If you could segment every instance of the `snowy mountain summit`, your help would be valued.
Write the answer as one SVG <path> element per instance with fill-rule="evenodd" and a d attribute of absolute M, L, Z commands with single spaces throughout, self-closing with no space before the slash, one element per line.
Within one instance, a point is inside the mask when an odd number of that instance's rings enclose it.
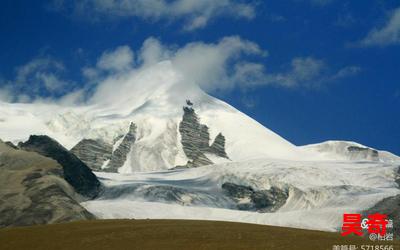
<path fill-rule="evenodd" d="M 173 70 L 170 62 L 166 61 L 139 72 L 131 72 L 101 84 L 85 104 L 74 106 L 41 103 L 31 104 L 0 104 L 0 136 L 3 140 L 16 142 L 25 141 L 32 134 L 45 134 L 57 140 L 64 146 L 82 157 L 94 169 L 105 169 L 106 171 L 126 173 L 170 169 L 180 166 L 197 166 L 230 161 L 240 161 L 263 158 L 298 160 L 319 160 L 340 159 L 340 156 L 349 152 L 338 152 L 337 147 L 297 147 L 244 114 L 225 103 L 206 94 L 194 84 L 182 82 L 178 73 Z M 376 150 L 376 156 L 367 155 L 365 160 L 382 160 Z M 113 87 L 117 80 L 119 88 Z M 364 160 L 361 156 L 356 160 Z"/>
<path fill-rule="evenodd" d="M 0 138 L 15 143 L 26 141 L 30 135 L 46 135 L 56 140 L 92 169 L 100 177 L 105 188 L 103 195 L 99 199 L 82 203 L 86 208 L 100 218 L 175 218 L 229 220 L 328 230 L 336 230 L 344 212 L 364 212 L 387 198 L 400 199 L 398 186 L 400 158 L 390 153 L 370 148 L 353 142 L 331 141 L 313 145 L 296 146 L 229 105 L 203 92 L 197 85 L 182 81 L 182 77 L 175 71 L 170 62 L 166 61 L 138 71 L 132 71 L 104 80 L 86 101 L 78 105 L 63 105 L 59 103 L 38 103 L 22 104 L 0 103 Z M 400 211 L 399 207 L 388 207 L 394 213 Z M 321 224 L 314 224 L 317 217 Z"/>

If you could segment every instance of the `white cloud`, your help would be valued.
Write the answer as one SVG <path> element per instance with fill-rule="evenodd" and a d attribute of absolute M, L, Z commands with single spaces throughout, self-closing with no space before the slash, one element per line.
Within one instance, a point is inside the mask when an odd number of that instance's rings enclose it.
<path fill-rule="evenodd" d="M 269 53 L 255 43 L 236 36 L 222 38 L 216 43 L 193 42 L 180 47 L 173 45 L 165 45 L 157 39 L 151 37 L 144 42 L 141 48 L 134 52 L 129 46 L 123 46 L 108 50 L 101 54 L 93 65 L 82 69 L 85 82 L 80 89 L 68 87 L 72 81 L 63 80 L 60 76 L 64 69 L 62 63 L 48 59 L 38 58 L 19 68 L 15 80 L 9 82 L 8 87 L 0 91 L 0 98 L 6 99 L 12 92 L 14 101 L 44 99 L 42 98 L 52 99 L 64 104 L 78 103 L 87 101 L 94 102 L 101 100 L 117 101 L 122 96 L 129 95 L 134 92 L 136 97 L 148 94 L 150 89 L 157 89 L 171 81 L 177 81 L 182 84 L 175 90 L 178 94 L 181 87 L 197 85 L 207 92 L 228 91 L 237 87 L 244 89 L 267 85 L 274 85 L 293 88 L 312 87 L 359 73 L 360 68 L 353 66 L 346 67 L 332 72 L 327 64 L 322 60 L 311 57 L 295 57 L 283 72 L 268 72 L 263 62 Z"/>
<path fill-rule="evenodd" d="M 400 7 L 393 11 L 386 23 L 381 27 L 376 27 L 370 31 L 366 37 L 361 41 L 361 45 L 366 46 L 383 46 L 400 44 Z"/>
<path fill-rule="evenodd" d="M 358 66 L 348 66 L 341 69 L 334 75 L 332 77 L 333 80 L 353 76 L 361 72 L 363 70 Z"/>
<path fill-rule="evenodd" d="M 193 81 L 206 90 L 211 91 L 227 89 L 231 88 L 238 84 L 239 77 L 238 76 L 242 70 L 243 66 L 248 64 L 244 57 L 248 55 L 266 56 L 267 52 L 262 50 L 257 44 L 237 37 L 227 37 L 214 44 L 207 44 L 200 42 L 189 44 L 173 53 L 171 60 L 173 64 L 184 77 Z"/>
<path fill-rule="evenodd" d="M 108 51 L 104 52 L 100 58 L 97 63 L 97 67 L 103 70 L 116 71 L 121 71 L 126 70 L 131 68 L 134 61 L 134 54 L 132 50 L 131 50 L 129 46 L 122 46 L 117 48 L 113 51 Z"/>
<path fill-rule="evenodd" d="M 311 58 L 313 57 L 309 57 L 305 58 L 294 58 L 292 61 L 292 70 L 291 75 L 295 80 L 302 81 L 306 81 L 314 78 L 321 74 L 321 73 L 325 66 L 325 64 L 322 60 Z"/>
<path fill-rule="evenodd" d="M 164 45 L 158 40 L 152 37 L 148 39 L 144 42 L 142 47 L 137 53 L 137 59 L 135 64 L 132 57 L 128 55 L 134 54 L 129 47 L 125 46 L 112 50 L 106 52 L 99 58 L 95 67 L 87 67 L 83 69 L 83 74 L 88 78 L 97 82 L 101 79 L 118 78 L 126 73 L 139 72 L 144 68 L 149 67 L 163 61 L 169 61 L 175 70 L 185 81 L 195 83 L 207 91 L 212 91 L 223 90 L 232 88 L 245 80 L 244 75 L 249 73 L 251 64 L 251 74 L 258 75 L 257 70 L 263 71 L 264 69 L 261 64 L 247 62 L 245 58 L 249 55 L 254 55 L 260 57 L 266 56 L 267 52 L 261 49 L 257 44 L 240 38 L 240 37 L 233 36 L 224 38 L 216 43 L 210 43 L 196 42 L 190 43 L 180 48 L 173 46 Z M 112 65 L 119 65 L 117 69 L 123 69 L 123 71 L 116 70 L 108 71 Z M 111 62 L 127 62 L 120 64 Z M 130 57 L 133 60 L 125 60 Z M 249 76 L 245 79 L 249 81 Z"/>
<path fill-rule="evenodd" d="M 121 46 L 114 49 L 103 52 L 101 56 L 97 60 L 97 64 L 93 67 L 83 67 L 82 72 L 83 76 L 88 80 L 92 81 L 96 81 L 100 78 L 104 76 L 104 74 L 114 74 L 124 72 L 130 70 L 134 65 L 134 53 L 130 47 L 125 45 L 126 46 Z"/>
<path fill-rule="evenodd" d="M 145 99 L 151 89 L 155 91 L 164 85 L 168 87 L 173 82 L 183 83 L 169 92 L 176 99 L 182 98 L 179 93 L 188 86 L 195 84 L 208 92 L 219 92 L 228 91 L 237 87 L 243 90 L 256 88 L 260 86 L 273 85 L 291 88 L 314 88 L 358 73 L 360 69 L 355 66 L 345 67 L 333 72 L 327 64 L 322 60 L 311 57 L 299 57 L 293 59 L 284 72 L 268 72 L 263 64 L 257 61 L 266 57 L 269 54 L 255 43 L 236 36 L 226 37 L 215 43 L 194 42 L 181 47 L 166 45 L 154 38 L 147 39 L 143 44 L 142 48 L 136 52 L 137 58 L 130 69 L 122 72 L 107 72 L 95 66 L 98 84 L 89 102 L 93 103 L 104 102 L 116 103 L 126 95 L 132 93 Z M 149 93 L 157 96 L 156 92 Z"/>
<path fill-rule="evenodd" d="M 248 62 L 242 62 L 236 64 L 233 78 L 233 82 L 236 82 L 239 87 L 245 88 L 251 86 L 256 86 L 266 84 L 269 82 L 268 79 L 269 78 L 266 73 L 264 65 L 258 63 Z"/>
<path fill-rule="evenodd" d="M 142 47 L 139 52 L 139 63 L 145 64 L 148 65 L 156 63 L 162 60 L 165 60 L 171 57 L 172 55 L 171 56 L 172 51 L 166 47 L 158 40 L 152 37 L 150 37 L 144 42 Z"/>
<path fill-rule="evenodd" d="M 318 87 L 325 84 L 358 74 L 362 70 L 357 66 L 347 66 L 336 71 L 332 71 L 328 65 L 322 60 L 311 57 L 299 57 L 292 59 L 289 69 L 285 72 L 279 73 L 274 73 L 266 75 L 267 82 L 270 84 L 280 85 L 286 87 L 304 87 L 311 88 Z"/>
<path fill-rule="evenodd" d="M 48 57 L 37 57 L 25 64 L 16 68 L 16 73 L 15 78 L 11 80 L 3 81 L 0 92 L 3 100 L 19 102 L 27 102 L 31 101 L 39 96 L 59 96 L 69 92 L 71 83 L 71 82 L 62 79 L 61 76 L 65 69 L 64 65 L 58 61 Z"/>
<path fill-rule="evenodd" d="M 51 68 L 56 71 L 63 71 L 65 66 L 61 63 L 52 59 L 48 58 L 39 57 L 32 60 L 24 65 L 17 68 L 17 75 L 15 81 L 18 84 L 23 83 L 30 80 L 30 78 L 35 77 L 41 78 L 40 77 L 40 76 L 35 74 L 39 72 L 44 72 Z"/>
<path fill-rule="evenodd" d="M 184 29 L 188 30 L 192 30 L 205 27 L 212 19 L 221 16 L 228 16 L 236 18 L 252 19 L 255 15 L 255 9 L 253 5 L 244 1 L 230 0 L 172 0 L 83 0 L 75 0 L 71 8 L 80 15 L 91 15 L 95 17 L 127 18 L 132 17 L 136 17 L 151 21 L 168 20 L 175 20 L 179 19 L 185 21 Z M 54 0 L 53 7 L 57 9 L 66 9 L 71 2 L 60 0 Z"/>

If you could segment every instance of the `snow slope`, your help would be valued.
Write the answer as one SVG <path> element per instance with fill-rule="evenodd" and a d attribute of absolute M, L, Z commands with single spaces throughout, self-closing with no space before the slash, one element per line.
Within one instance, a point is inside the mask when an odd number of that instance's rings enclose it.
<path fill-rule="evenodd" d="M 115 139 L 127 132 L 130 122 L 134 122 L 137 126 L 137 140 L 129 155 L 131 164 L 126 164 L 119 170 L 124 173 L 129 173 L 137 171 L 152 171 L 172 168 L 178 165 L 183 165 L 187 161 L 181 146 L 178 125 L 182 119 L 184 102 L 189 99 L 194 103 L 194 107 L 202 122 L 210 128 L 211 141 L 220 131 L 226 138 L 226 151 L 232 161 L 246 160 L 266 157 L 270 158 L 293 159 L 320 159 L 319 154 L 309 153 L 293 145 L 278 135 L 229 105 L 208 95 L 195 85 L 185 82 L 181 82 L 180 77 L 172 68 L 170 62 L 166 61 L 139 72 L 131 72 L 113 79 L 100 85 L 93 96 L 84 105 L 68 107 L 64 105 L 39 103 L 31 104 L 16 104 L 0 103 L 0 136 L 3 140 L 16 142 L 25 140 L 32 134 L 45 134 L 51 136 L 66 147 L 70 149 L 82 139 L 101 139 L 113 144 Z M 119 88 L 115 87 L 117 81 Z"/>
<path fill-rule="evenodd" d="M 397 156 L 389 152 L 376 150 L 355 142 L 345 141 L 327 141 L 322 143 L 314 144 L 303 146 L 301 148 L 311 153 L 321 154 L 327 159 L 332 159 L 346 161 L 363 161 L 361 160 L 370 161 L 377 161 L 391 163 L 400 162 L 400 157 Z M 359 149 L 363 149 L 360 151 L 356 150 L 352 152 L 348 149 L 352 147 Z M 373 151 L 377 151 L 378 156 L 375 155 Z"/>
<path fill-rule="evenodd" d="M 146 218 L 161 219 L 196 219 L 234 221 L 333 231 L 340 227 L 343 213 L 360 212 L 373 206 L 381 199 L 399 194 L 400 190 L 395 182 L 398 165 L 375 162 L 291 161 L 263 159 L 233 163 L 225 163 L 186 170 L 145 173 L 137 173 L 128 175 L 97 173 L 108 189 L 100 199 L 83 203 L 84 207 L 101 218 L 131 218 L 142 219 Z M 263 213 L 235 210 L 222 191 L 221 186 L 225 181 L 241 185 L 250 186 L 257 190 L 270 189 L 272 186 L 289 190 L 289 197 L 284 206 L 274 213 Z M 152 187 L 161 187 L 165 190 L 174 190 L 174 199 L 169 200 L 164 197 L 152 192 L 146 192 Z"/>

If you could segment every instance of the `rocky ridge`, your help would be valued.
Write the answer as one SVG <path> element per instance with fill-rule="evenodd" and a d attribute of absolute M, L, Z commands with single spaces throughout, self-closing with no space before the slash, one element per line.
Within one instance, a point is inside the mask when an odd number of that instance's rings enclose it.
<path fill-rule="evenodd" d="M 64 178 L 64 174 L 63 167 L 54 160 L 32 152 L 27 152 L 23 150 L 17 150 L 0 141 L 0 227 L 21 226 L 67 222 L 81 220 L 95 219 L 94 215 L 89 212 L 78 203 L 83 199 Z"/>
<path fill-rule="evenodd" d="M 112 145 L 100 140 L 87 139 L 83 139 L 75 146 L 70 151 L 75 155 L 94 171 L 101 171 L 102 167 L 103 167 L 105 162 L 111 158 L 112 153 L 113 149 Z"/>
<path fill-rule="evenodd" d="M 35 152 L 55 160 L 62 166 L 64 179 L 80 194 L 89 198 L 94 198 L 98 196 L 102 188 L 101 184 L 97 178 L 90 169 L 80 159 L 70 152 L 57 142 L 50 137 L 42 135 L 43 136 L 31 135 L 29 140 L 18 145 L 21 149 L 32 152 Z"/>
<path fill-rule="evenodd" d="M 128 131 L 125 135 L 115 138 L 114 145 L 118 145 L 114 151 L 113 149 L 113 145 L 107 143 L 101 140 L 85 139 L 82 140 L 76 145 L 70 151 L 94 171 L 113 172 L 118 172 L 118 169 L 123 166 L 126 161 L 131 150 L 132 146 L 136 141 L 136 134 L 137 126 L 133 123 L 131 123 Z"/>
<path fill-rule="evenodd" d="M 231 198 L 237 202 L 237 208 L 240 210 L 254 210 L 258 212 L 274 212 L 276 211 L 285 204 L 288 197 L 288 192 L 272 186 L 269 190 L 254 190 L 253 187 L 240 185 L 228 182 L 226 182 L 221 186 L 226 195 Z"/>
<path fill-rule="evenodd" d="M 379 153 L 377 150 L 366 147 L 352 146 L 348 146 L 347 149 L 349 153 L 350 159 L 356 159 L 354 160 L 363 159 L 367 159 L 373 161 L 379 161 Z"/>
<path fill-rule="evenodd" d="M 122 167 L 127 159 L 129 153 L 133 144 L 135 143 L 136 139 L 136 132 L 137 126 L 133 123 L 131 123 L 129 129 L 128 133 L 123 137 L 121 142 L 114 152 L 113 151 L 109 160 L 109 163 L 105 166 L 104 171 L 109 172 L 118 172 L 118 168 Z"/>

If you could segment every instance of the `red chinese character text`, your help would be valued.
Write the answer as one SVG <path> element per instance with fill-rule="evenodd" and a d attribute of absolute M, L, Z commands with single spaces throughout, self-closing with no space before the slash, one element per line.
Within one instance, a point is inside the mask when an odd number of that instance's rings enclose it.
<path fill-rule="evenodd" d="M 341 234 L 342 236 L 346 236 L 353 233 L 356 235 L 360 236 L 364 233 L 362 233 L 361 220 L 361 214 L 344 214 L 343 219 L 342 233 Z"/>
<path fill-rule="evenodd" d="M 375 233 L 380 235 L 382 236 L 386 235 L 386 231 L 388 222 L 387 219 L 387 215 L 377 213 L 368 216 L 368 231 L 371 235 L 371 233 Z"/>

